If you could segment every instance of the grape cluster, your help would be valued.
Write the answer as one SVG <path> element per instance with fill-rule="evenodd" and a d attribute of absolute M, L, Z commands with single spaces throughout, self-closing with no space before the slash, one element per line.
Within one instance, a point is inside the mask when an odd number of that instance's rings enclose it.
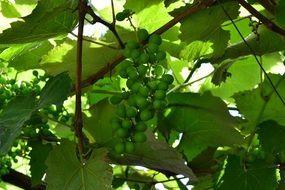
<path fill-rule="evenodd" d="M 163 109 L 167 104 L 166 93 L 170 85 L 173 83 L 174 79 L 172 75 L 164 73 L 164 67 L 160 64 L 166 60 L 166 52 L 160 49 L 162 41 L 161 36 L 154 34 L 150 36 L 149 35 L 146 29 L 139 29 L 137 32 L 138 41 L 128 41 L 123 52 L 126 58 L 121 64 L 121 68 L 119 73 L 120 77 L 127 79 L 126 83 L 127 89 L 123 89 L 122 94 L 111 96 L 110 101 L 113 105 L 117 105 L 116 116 L 111 122 L 112 127 L 116 136 L 120 138 L 121 142 L 117 143 L 114 147 L 116 153 L 120 154 L 133 152 L 135 148 L 135 144 L 145 142 L 147 138 L 145 132 L 147 128 L 147 124 L 146 122 L 152 119 L 157 111 Z"/>
<path fill-rule="evenodd" d="M 127 18 L 128 18 L 133 14 L 135 13 L 131 10 L 129 9 L 125 9 L 121 12 L 118 12 L 116 15 L 116 20 L 118 21 L 122 21 L 126 19 Z"/>

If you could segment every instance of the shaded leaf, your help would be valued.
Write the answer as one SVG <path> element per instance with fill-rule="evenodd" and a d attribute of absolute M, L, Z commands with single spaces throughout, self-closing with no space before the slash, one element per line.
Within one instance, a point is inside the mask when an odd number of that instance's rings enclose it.
<path fill-rule="evenodd" d="M 238 124 L 237 120 L 229 114 L 226 104 L 219 98 L 213 96 L 209 93 L 204 93 L 203 95 L 192 93 L 173 93 L 168 96 L 169 104 L 171 111 L 166 117 L 167 123 L 177 130 L 184 133 L 183 134 L 179 147 L 186 155 L 189 160 L 190 160 L 208 146 L 231 146 L 235 144 L 239 144 L 243 142 L 243 137 L 234 127 Z"/>
<path fill-rule="evenodd" d="M 20 21 L 12 23 L 10 28 L 4 31 L 0 36 L 0 40 L 1 44 L 9 44 L 24 43 L 43 40 L 54 37 L 59 35 L 66 34 L 72 30 L 75 26 L 77 22 L 77 15 L 75 11 L 74 11 L 77 5 L 77 1 L 73 0 L 59 0 L 55 1 L 51 0 L 43 0 L 38 2 L 38 4 L 31 14 L 23 18 L 23 21 Z"/>
<path fill-rule="evenodd" d="M 278 23 L 279 24 L 284 27 L 285 25 L 285 19 L 284 21 L 285 15 L 285 11 L 284 13 L 285 7 L 285 0 L 279 0 L 276 8 L 276 19 Z"/>
<path fill-rule="evenodd" d="M 276 169 L 263 161 L 256 161 L 253 163 L 249 163 L 247 167 L 239 158 L 235 156 L 228 156 L 226 168 L 223 176 L 221 179 L 221 183 L 217 190 L 230 190 L 228 189 L 235 190 L 275 190 L 277 186 Z"/>
<path fill-rule="evenodd" d="M 18 96 L 11 100 L 1 113 L 0 116 L 0 155 L 2 155 L 6 154 L 13 144 L 15 138 L 19 136 L 21 131 L 21 128 L 25 122 L 29 119 L 35 107 L 35 97 L 33 96 L 30 95 L 26 96 Z"/>
<path fill-rule="evenodd" d="M 47 167 L 45 164 L 45 160 L 46 160 L 52 148 L 51 144 L 43 144 L 42 142 L 36 141 L 33 141 L 29 142 L 29 145 L 32 149 L 29 154 L 30 158 L 30 164 L 29 162 L 31 174 L 31 181 L 33 186 L 41 183 L 43 177 L 46 171 Z"/>
<path fill-rule="evenodd" d="M 78 159 L 76 153 L 76 146 L 73 142 L 69 141 L 64 141 L 60 145 L 56 147 L 51 151 L 47 160 L 46 161 L 47 167 L 48 165 L 46 180 L 48 184 L 47 186 L 47 190 L 56 190 L 60 189 L 65 190 L 93 190 L 96 186 L 96 189 L 111 190 L 112 176 L 112 169 L 107 162 L 106 157 L 106 150 L 102 149 L 95 150 L 93 156 L 85 163 L 81 163 Z"/>
<path fill-rule="evenodd" d="M 46 107 L 52 104 L 58 105 L 62 104 L 64 100 L 66 100 L 71 90 L 71 80 L 67 72 L 58 75 L 49 79 L 46 84 L 42 90 L 40 94 L 40 98 L 38 104 L 38 108 L 41 108 Z"/>

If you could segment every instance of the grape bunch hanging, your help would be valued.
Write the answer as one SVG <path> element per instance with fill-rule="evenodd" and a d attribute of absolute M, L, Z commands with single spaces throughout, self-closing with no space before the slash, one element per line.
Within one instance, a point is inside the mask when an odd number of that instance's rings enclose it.
<path fill-rule="evenodd" d="M 166 60 L 166 52 L 160 49 L 160 47 L 162 40 L 160 36 L 156 34 L 149 36 L 147 30 L 143 29 L 139 29 L 137 32 L 137 37 L 138 41 L 128 41 L 124 50 L 123 53 L 126 58 L 121 64 L 121 68 L 119 73 L 120 77 L 126 79 L 126 83 L 127 89 L 123 89 L 122 94 L 111 96 L 110 101 L 113 105 L 117 105 L 116 110 L 116 117 L 110 122 L 114 131 L 114 135 L 120 138 L 120 142 L 114 145 L 115 152 L 119 154 L 132 153 L 135 148 L 135 144 L 144 142 L 148 139 L 145 133 L 147 129 L 147 122 L 155 116 L 156 112 L 164 108 L 167 104 L 166 95 L 167 91 L 174 80 L 172 75 L 164 73 L 165 70 L 161 63 Z"/>

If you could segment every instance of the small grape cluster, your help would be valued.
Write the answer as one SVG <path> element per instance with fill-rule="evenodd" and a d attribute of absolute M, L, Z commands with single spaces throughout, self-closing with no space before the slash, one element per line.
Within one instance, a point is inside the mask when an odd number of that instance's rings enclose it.
<path fill-rule="evenodd" d="M 152 119 L 157 111 L 163 109 L 167 105 L 166 94 L 169 86 L 173 83 L 174 79 L 172 75 L 164 73 L 164 68 L 160 63 L 166 60 L 166 52 L 160 49 L 162 41 L 161 36 L 154 34 L 150 36 L 149 35 L 146 29 L 139 29 L 137 32 L 138 41 L 128 41 L 123 53 L 126 58 L 121 64 L 121 68 L 119 74 L 121 77 L 127 79 L 126 83 L 127 89 L 123 89 L 122 94 L 111 96 L 110 101 L 113 105 L 117 105 L 116 112 L 116 117 L 111 122 L 112 127 L 116 136 L 120 138 L 121 142 L 117 143 L 114 147 L 116 153 L 120 154 L 133 152 L 135 148 L 135 144 L 145 142 L 147 138 L 145 132 L 147 128 L 147 124 L 146 122 Z"/>
<path fill-rule="evenodd" d="M 118 12 L 116 15 L 116 20 L 118 21 L 122 21 L 126 19 L 127 18 L 128 18 L 133 14 L 135 13 L 131 10 L 129 9 L 125 9 L 121 12 Z"/>

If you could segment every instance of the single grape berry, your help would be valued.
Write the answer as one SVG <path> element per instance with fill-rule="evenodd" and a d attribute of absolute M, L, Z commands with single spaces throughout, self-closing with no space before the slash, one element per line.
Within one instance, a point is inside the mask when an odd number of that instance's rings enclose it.
<path fill-rule="evenodd" d="M 172 84 L 174 81 L 174 79 L 172 75 L 168 74 L 164 74 L 164 76 L 163 74 L 160 80 L 165 82 L 169 84 Z"/>
<path fill-rule="evenodd" d="M 155 73 L 156 77 L 159 77 L 163 75 L 164 71 L 164 70 L 163 66 L 159 65 L 157 65 L 154 70 L 154 75 Z"/>
<path fill-rule="evenodd" d="M 167 90 L 169 85 L 167 85 L 169 84 L 163 81 L 160 81 L 158 84 L 157 89 L 160 90 Z"/>
<path fill-rule="evenodd" d="M 163 90 L 156 90 L 154 94 L 154 97 L 157 99 L 161 99 L 159 100 L 165 99 L 166 95 L 166 92 Z"/>
<path fill-rule="evenodd" d="M 138 60 L 139 65 L 140 64 L 143 64 L 148 63 L 149 59 L 149 55 L 147 53 L 143 53 L 141 54 L 140 55 L 140 56 Z"/>
<path fill-rule="evenodd" d="M 140 76 L 142 77 L 146 75 L 148 68 L 147 66 L 143 65 L 139 65 L 137 68 L 137 70 Z"/>
<path fill-rule="evenodd" d="M 148 52 L 152 53 L 156 53 L 158 51 L 159 47 L 157 44 L 153 43 L 149 43 L 148 45 L 147 43 L 147 48 Z"/>
<path fill-rule="evenodd" d="M 116 135 L 121 138 L 124 138 L 128 136 L 128 130 L 124 128 L 120 128 L 116 130 Z"/>
<path fill-rule="evenodd" d="M 119 105 L 116 111 L 116 113 L 119 117 L 124 118 L 125 118 L 126 114 L 126 110 L 124 105 Z"/>
<path fill-rule="evenodd" d="M 138 132 L 134 134 L 134 141 L 138 143 L 142 143 L 146 141 L 147 138 L 145 134 L 143 133 L 145 132 Z"/>
<path fill-rule="evenodd" d="M 122 128 L 129 129 L 132 127 L 132 123 L 131 120 L 127 119 L 126 119 L 122 121 Z"/>
<path fill-rule="evenodd" d="M 126 111 L 126 115 L 128 118 L 132 118 L 136 116 L 137 112 L 137 109 L 135 107 L 129 106 L 131 107 L 127 107 Z"/>
<path fill-rule="evenodd" d="M 159 45 L 162 43 L 162 39 L 158 34 L 154 34 L 152 35 L 151 35 L 149 39 L 149 43 L 153 43 Z"/>
<path fill-rule="evenodd" d="M 125 145 L 125 152 L 128 153 L 133 153 L 135 149 L 135 147 L 134 143 L 130 142 L 126 142 Z"/>
<path fill-rule="evenodd" d="M 131 57 L 134 61 L 135 60 L 140 57 L 141 53 L 138 49 L 135 49 L 131 51 Z"/>
<path fill-rule="evenodd" d="M 163 100 L 154 100 L 153 103 L 153 108 L 157 110 L 162 109 L 166 106 L 166 102 Z"/>
<path fill-rule="evenodd" d="M 153 116 L 153 112 L 152 111 L 148 109 L 145 109 L 141 111 L 140 114 L 140 118 L 142 121 L 146 121 L 150 120 Z"/>
<path fill-rule="evenodd" d="M 125 151 L 125 143 L 121 142 L 122 143 L 117 143 L 114 147 L 115 152 L 118 154 L 123 154 Z"/>
<path fill-rule="evenodd" d="M 140 95 L 144 97 L 148 97 L 150 91 L 146 86 L 142 86 L 138 89 L 140 90 L 138 91 Z"/>
<path fill-rule="evenodd" d="M 118 21 L 122 21 L 126 19 L 127 15 L 123 12 L 120 12 L 116 14 L 116 20 Z"/>
<path fill-rule="evenodd" d="M 158 81 L 149 81 L 147 85 L 148 85 L 151 90 L 156 90 L 158 86 Z"/>
<path fill-rule="evenodd" d="M 165 59 L 166 57 L 166 52 L 161 50 L 159 50 L 156 55 L 157 59 L 157 60 L 161 61 Z"/>
<path fill-rule="evenodd" d="M 141 109 L 146 107 L 149 103 L 145 97 L 140 96 L 136 96 L 136 105 Z"/>
<path fill-rule="evenodd" d="M 109 99 L 111 104 L 116 105 L 120 103 L 121 103 L 122 99 L 122 96 L 116 95 L 113 96 Z"/>
<path fill-rule="evenodd" d="M 149 35 L 147 30 L 145 29 L 139 29 L 137 32 L 137 36 L 139 41 L 143 41 L 147 40 L 147 39 Z"/>
<path fill-rule="evenodd" d="M 134 50 L 132 49 L 135 49 L 139 48 L 139 46 L 140 46 L 138 42 L 131 40 L 126 43 L 126 48 Z"/>

